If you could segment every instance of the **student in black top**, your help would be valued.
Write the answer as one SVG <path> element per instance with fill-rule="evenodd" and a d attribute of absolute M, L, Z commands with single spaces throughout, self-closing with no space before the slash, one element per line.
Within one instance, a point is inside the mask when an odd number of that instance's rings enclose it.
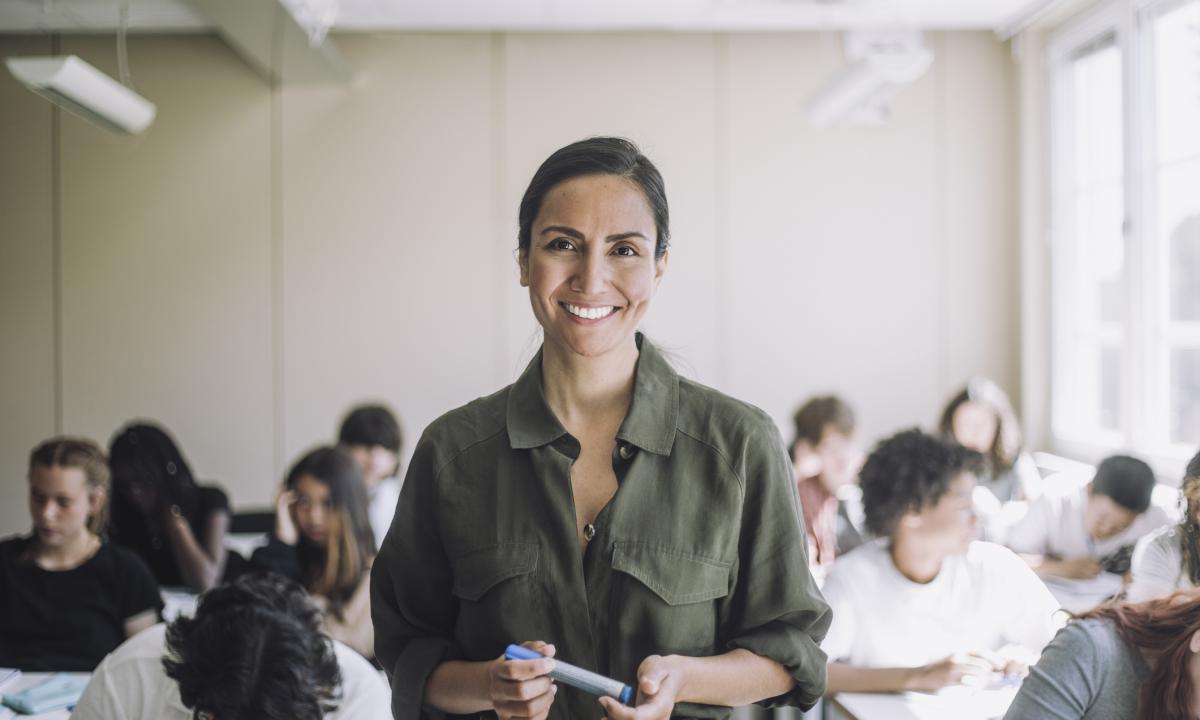
<path fill-rule="evenodd" d="M 224 540 L 230 521 L 230 507 L 225 493 L 218 488 L 197 486 L 190 468 L 178 447 L 164 429 L 155 425 L 140 423 L 127 425 L 111 440 L 109 452 L 113 478 L 112 521 L 111 536 L 114 541 L 136 552 L 149 566 L 160 586 L 186 587 L 198 594 L 218 584 L 227 574 L 227 563 L 232 570 L 241 566 L 241 557 L 226 550 Z"/>
<path fill-rule="evenodd" d="M 162 604 L 155 581 L 139 557 L 102 539 L 107 512 L 108 469 L 102 450 L 91 441 L 60 437 L 41 443 L 31 454 L 29 466 L 29 505 L 34 527 L 32 535 L 0 541 L 0 665 L 30 671 L 91 671 L 105 655 L 131 636 L 157 622 Z"/>

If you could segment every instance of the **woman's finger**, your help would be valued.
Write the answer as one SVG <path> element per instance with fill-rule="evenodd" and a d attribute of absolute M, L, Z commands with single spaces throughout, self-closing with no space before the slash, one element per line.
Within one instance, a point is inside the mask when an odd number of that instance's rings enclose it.
<path fill-rule="evenodd" d="M 549 658 L 543 658 L 532 660 L 507 660 L 498 664 L 497 677 L 506 680 L 523 681 L 548 675 L 554 669 L 554 660 Z"/>

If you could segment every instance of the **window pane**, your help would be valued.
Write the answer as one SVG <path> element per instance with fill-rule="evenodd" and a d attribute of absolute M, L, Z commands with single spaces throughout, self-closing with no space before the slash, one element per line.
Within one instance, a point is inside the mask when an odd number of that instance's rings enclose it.
<path fill-rule="evenodd" d="M 1194 446 L 1200 442 L 1200 348 L 1178 348 L 1172 351 L 1171 364 L 1171 418 L 1170 425 L 1172 442 L 1183 443 Z"/>
<path fill-rule="evenodd" d="M 1099 385 L 1097 389 L 1100 400 L 1098 410 L 1098 426 L 1107 430 L 1119 430 L 1121 426 L 1121 410 L 1120 393 L 1122 368 L 1120 347 L 1105 347 L 1100 350 L 1099 361 Z"/>
<path fill-rule="evenodd" d="M 1169 319 L 1175 322 L 1200 322 L 1200 2 L 1194 0 L 1155 18 L 1153 23 L 1154 57 L 1156 177 L 1158 193 L 1157 222 L 1161 247 L 1165 248 L 1169 280 Z"/>

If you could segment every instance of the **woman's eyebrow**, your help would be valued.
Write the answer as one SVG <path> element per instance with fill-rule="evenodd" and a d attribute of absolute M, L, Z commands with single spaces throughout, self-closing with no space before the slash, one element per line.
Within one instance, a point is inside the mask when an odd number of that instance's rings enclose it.
<path fill-rule="evenodd" d="M 585 238 L 583 233 L 571 227 L 555 225 L 556 226 L 549 226 L 540 231 L 539 235 L 555 232 L 556 233 L 564 234 L 579 240 L 584 240 Z"/>

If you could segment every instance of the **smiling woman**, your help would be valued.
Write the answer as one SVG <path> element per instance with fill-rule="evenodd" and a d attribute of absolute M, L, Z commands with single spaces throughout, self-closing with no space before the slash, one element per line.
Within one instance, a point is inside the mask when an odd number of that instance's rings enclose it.
<path fill-rule="evenodd" d="M 443 416 L 425 430 L 409 467 L 396 517 L 371 573 L 377 656 L 392 680 L 395 718 L 438 717 L 443 713 L 532 718 L 587 718 L 599 712 L 595 697 L 550 681 L 551 659 L 503 660 L 505 646 L 514 642 L 637 686 L 633 708 L 602 697 L 603 711 L 613 718 L 728 717 L 730 706 L 756 702 L 811 706 L 824 690 L 824 658 L 817 646 L 829 623 L 829 611 L 809 574 L 790 467 L 779 433 L 764 412 L 680 377 L 638 330 L 668 265 L 668 212 L 663 180 L 654 165 L 627 140 L 594 137 L 559 149 L 539 167 L 520 205 L 519 274 L 545 338 L 542 348 L 515 384 Z"/>

